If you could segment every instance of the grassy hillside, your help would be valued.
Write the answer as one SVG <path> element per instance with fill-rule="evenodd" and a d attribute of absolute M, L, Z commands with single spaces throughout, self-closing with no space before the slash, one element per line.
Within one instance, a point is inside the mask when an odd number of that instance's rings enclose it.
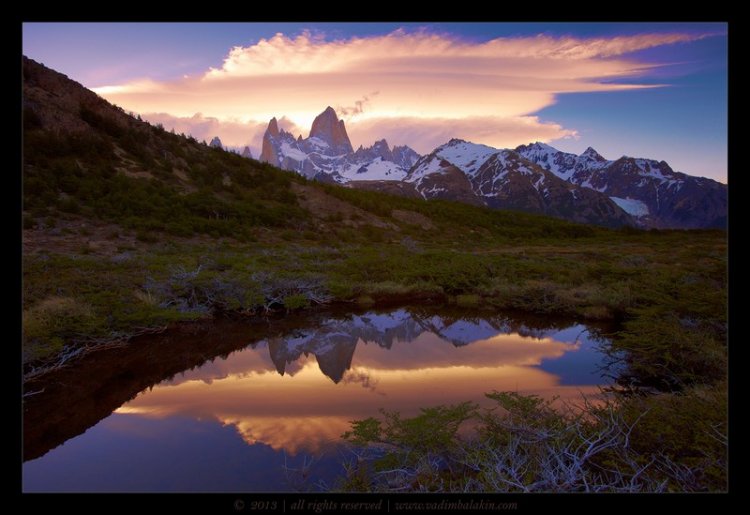
<path fill-rule="evenodd" d="M 628 351 L 621 384 L 629 390 L 667 393 L 626 402 L 633 413 L 651 412 L 639 441 L 646 453 L 661 449 L 678 462 L 701 470 L 694 489 L 722 489 L 726 447 L 705 439 L 706 423 L 726 436 L 726 400 L 719 394 L 726 386 L 726 234 L 719 231 L 665 231 L 609 230 L 511 211 L 499 211 L 442 201 L 427 201 L 310 182 L 294 174 L 217 149 L 136 119 L 61 75 L 30 60 L 24 60 L 23 277 L 24 370 L 30 376 L 86 350 L 165 324 L 223 313 L 257 314 L 269 310 L 300 310 L 324 303 L 449 302 L 484 309 L 517 309 L 620 322 L 621 331 L 614 335 L 614 349 Z"/>

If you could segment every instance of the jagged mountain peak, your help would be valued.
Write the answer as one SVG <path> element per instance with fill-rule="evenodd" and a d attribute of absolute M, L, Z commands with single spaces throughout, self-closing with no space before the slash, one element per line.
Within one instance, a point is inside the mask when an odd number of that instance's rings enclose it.
<path fill-rule="evenodd" d="M 460 144 L 464 144 L 468 143 L 467 141 L 459 138 L 451 138 L 448 142 L 444 144 L 437 148 L 440 148 L 452 146 L 454 146 Z"/>
<path fill-rule="evenodd" d="M 264 135 L 263 148 L 260 159 L 280 167 L 297 172 L 307 177 L 342 183 L 351 181 L 376 180 L 402 180 L 407 171 L 421 156 L 407 146 L 391 147 L 385 139 L 378 140 L 370 147 L 361 146 L 354 152 L 346 130 L 344 121 L 339 119 L 334 109 L 329 106 L 314 119 L 308 138 L 294 136 L 270 124 Z"/>
<path fill-rule="evenodd" d="M 329 106 L 314 119 L 310 132 L 310 138 L 318 138 L 342 153 L 351 153 L 353 149 L 346 130 L 344 120 L 339 120 L 335 110 Z"/>
<path fill-rule="evenodd" d="M 269 122 L 266 132 L 266 133 L 271 135 L 272 136 L 277 137 L 279 134 L 279 130 L 278 123 L 276 117 L 273 117 Z"/>
<path fill-rule="evenodd" d="M 474 175 L 479 168 L 490 156 L 499 152 L 496 148 L 485 145 L 470 142 L 457 138 L 453 138 L 447 143 L 435 149 L 434 153 L 442 159 L 447 161 L 461 169 L 468 175 Z"/>
<path fill-rule="evenodd" d="M 596 161 L 605 161 L 607 160 L 592 147 L 590 146 L 582 153 L 581 153 L 579 157 L 592 159 Z"/>
<path fill-rule="evenodd" d="M 559 152 L 557 149 L 545 143 L 537 141 L 526 145 L 519 145 L 515 150 L 519 152 L 530 151 L 541 151 L 549 153 L 555 153 Z"/>
<path fill-rule="evenodd" d="M 647 227 L 672 228 L 721 227 L 726 217 L 726 186 L 711 180 L 693 177 L 674 171 L 666 162 L 623 155 L 615 160 L 608 160 L 590 147 L 580 155 L 556 151 L 546 151 L 536 144 L 519 146 L 516 150 L 527 159 L 566 181 L 605 194 L 630 215 L 636 218 L 638 224 Z"/>
<path fill-rule="evenodd" d="M 223 149 L 224 148 L 222 143 L 219 137 L 215 136 L 211 141 L 209 145 L 210 147 Z"/>
<path fill-rule="evenodd" d="M 580 222 L 613 225 L 635 223 L 648 227 L 712 227 L 725 217 L 726 187 L 707 179 L 696 179 L 673 171 L 666 163 L 624 156 L 616 161 L 608 160 L 590 146 L 579 155 L 561 151 L 544 142 L 538 141 L 511 149 L 499 149 L 454 137 L 422 158 L 409 147 L 391 147 L 385 139 L 379 139 L 368 147 L 361 145 L 353 151 L 343 122 L 329 106 L 315 118 L 309 137 L 302 140 L 282 131 L 275 137 L 267 130 L 261 159 L 312 178 L 417 196 L 457 200 L 474 204 L 544 213 Z"/>
<path fill-rule="evenodd" d="M 473 203 L 499 209 L 509 209 L 546 214 L 579 222 L 615 226 L 632 223 L 632 219 L 610 199 L 600 193 L 568 183 L 511 149 L 500 149 L 459 140 L 452 140 L 416 162 L 405 179 L 425 199 L 439 198 Z"/>

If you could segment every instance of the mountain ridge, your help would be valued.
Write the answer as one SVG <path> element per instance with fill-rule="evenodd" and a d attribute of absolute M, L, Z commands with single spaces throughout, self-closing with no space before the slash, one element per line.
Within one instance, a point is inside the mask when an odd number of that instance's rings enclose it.
<path fill-rule="evenodd" d="M 591 223 L 608 226 L 633 225 L 633 219 L 610 199 L 600 193 L 565 182 L 537 165 L 526 160 L 513 150 L 500 150 L 454 138 L 420 160 L 409 172 L 405 180 L 412 183 L 424 199 L 441 198 L 466 201 L 473 196 L 472 203 L 498 209 L 510 209 L 543 214 L 582 223 Z M 464 177 L 463 181 L 457 178 L 456 170 Z M 460 191 L 456 193 L 454 184 L 460 184 Z"/>
<path fill-rule="evenodd" d="M 576 222 L 610 226 L 632 225 L 647 228 L 720 228 L 726 225 L 727 199 L 726 184 L 673 171 L 666 162 L 651 159 L 623 157 L 610 161 L 590 146 L 579 155 L 563 152 L 545 143 L 537 142 L 510 149 L 500 149 L 454 138 L 421 157 L 408 146 L 390 148 L 385 139 L 378 140 L 370 148 L 361 146 L 353 152 L 344 124 L 330 106 L 315 118 L 308 139 L 296 138 L 279 128 L 276 118 L 272 118 L 264 134 L 261 160 L 319 181 L 343 184 L 353 188 L 380 191 L 427 199 L 445 199 L 498 209 L 511 209 L 548 215 Z"/>
<path fill-rule="evenodd" d="M 517 147 L 516 151 L 531 161 L 548 170 L 567 182 L 605 193 L 634 217 L 641 226 L 657 228 L 720 228 L 726 226 L 727 206 L 727 186 L 714 180 L 674 171 L 666 162 L 652 159 L 623 156 L 615 160 L 607 160 L 590 147 L 580 155 L 562 152 L 548 145 L 539 142 Z"/>

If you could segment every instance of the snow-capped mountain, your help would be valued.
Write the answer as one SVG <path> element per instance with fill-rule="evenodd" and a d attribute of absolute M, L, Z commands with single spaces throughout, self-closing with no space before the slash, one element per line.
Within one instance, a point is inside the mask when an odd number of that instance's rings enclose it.
<path fill-rule="evenodd" d="M 453 139 L 419 160 L 404 178 L 424 199 L 437 198 L 463 201 L 495 208 L 516 210 L 545 214 L 578 222 L 614 226 L 633 223 L 632 218 L 612 200 L 599 192 L 567 182 L 511 150 L 502 150 L 457 139 Z"/>
<path fill-rule="evenodd" d="M 510 149 L 499 149 L 454 138 L 423 157 L 407 146 L 390 147 L 384 138 L 370 147 L 353 150 L 344 123 L 329 106 L 313 122 L 308 138 L 297 137 L 279 128 L 276 118 L 272 118 L 264 135 L 260 160 L 317 180 L 331 181 L 355 187 L 429 199 L 445 199 L 502 209 L 510 209 L 543 214 L 577 222 L 611 226 L 636 225 L 644 227 L 677 228 L 725 227 L 727 212 L 727 186 L 712 180 L 695 177 L 674 171 L 663 161 L 625 157 L 610 162 L 591 147 L 579 155 L 563 152 L 539 142 Z"/>
<path fill-rule="evenodd" d="M 516 150 L 520 155 L 544 168 L 567 182 L 604 193 L 632 216 L 642 226 L 664 228 L 691 228 L 722 227 L 726 226 L 727 204 L 727 186 L 707 178 L 696 177 L 674 171 L 666 162 L 625 156 L 613 161 L 606 159 L 590 147 L 580 155 L 562 152 L 548 145 L 537 143 L 519 146 Z"/>
<path fill-rule="evenodd" d="M 331 318 L 321 321 L 316 328 L 297 332 L 290 336 L 282 336 L 265 340 L 269 350 L 270 357 L 278 373 L 283 374 L 295 368 L 291 366 L 304 355 L 314 355 L 321 371 L 335 383 L 340 382 L 351 365 L 358 344 L 374 344 L 385 349 L 391 349 L 395 344 L 408 345 L 425 333 L 430 333 L 446 344 L 461 347 L 502 334 L 513 333 L 538 340 L 559 333 L 559 329 L 554 327 L 543 328 L 531 328 L 521 323 L 502 317 L 475 320 L 433 315 L 421 316 L 404 309 L 388 313 L 367 313 L 342 319 Z"/>
<path fill-rule="evenodd" d="M 352 147 L 343 120 L 339 120 L 335 111 L 328 106 L 313 122 L 308 138 L 297 137 L 279 128 L 276 118 L 272 118 L 264 135 L 260 160 L 288 170 L 295 171 L 309 178 L 316 178 L 320 180 L 332 180 L 339 183 L 368 180 L 401 180 L 420 156 L 408 146 L 398 146 L 391 148 L 384 138 L 368 148 L 359 147 L 355 153 Z"/>
<path fill-rule="evenodd" d="M 453 139 L 418 160 L 399 184 L 387 181 L 367 182 L 351 182 L 350 186 L 416 196 L 460 201 L 494 208 L 509 209 L 545 214 L 574 221 L 609 226 L 632 225 L 661 228 L 701 228 L 726 226 L 727 186 L 709 179 L 696 177 L 673 171 L 665 161 L 624 157 L 611 162 L 590 147 L 580 155 L 566 153 L 542 143 L 518 146 L 515 150 L 494 148 L 457 139 Z"/>

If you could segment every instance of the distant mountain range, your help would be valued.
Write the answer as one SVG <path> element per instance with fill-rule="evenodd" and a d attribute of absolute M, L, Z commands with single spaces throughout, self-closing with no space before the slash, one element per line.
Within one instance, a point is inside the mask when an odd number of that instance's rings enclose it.
<path fill-rule="evenodd" d="M 420 155 L 407 146 L 395 147 L 391 149 L 384 138 L 368 148 L 360 147 L 354 151 L 346 131 L 344 121 L 338 119 L 336 113 L 331 107 L 327 107 L 313 122 L 309 137 L 303 140 L 301 135 L 296 138 L 290 133 L 279 129 L 276 117 L 271 120 L 264 135 L 260 160 L 288 170 L 293 170 L 311 179 L 330 180 L 340 183 L 367 180 L 402 180 Z"/>
<path fill-rule="evenodd" d="M 261 160 L 316 180 L 336 182 L 352 187 L 431 199 L 435 198 L 453 200 L 500 209 L 511 209 L 548 215 L 578 222 L 609 226 L 631 225 L 649 228 L 718 228 L 726 226 L 727 206 L 727 186 L 712 180 L 673 171 L 666 162 L 625 156 L 613 161 L 606 159 L 590 146 L 581 156 L 563 152 L 539 142 L 511 149 L 498 149 L 453 138 L 423 157 L 407 146 L 390 147 L 384 139 L 367 148 L 359 147 L 355 152 L 347 135 L 344 121 L 339 119 L 330 106 L 315 118 L 308 138 L 297 137 L 279 128 L 276 118 L 271 119 L 264 136 Z"/>
<path fill-rule="evenodd" d="M 727 186 L 714 180 L 676 172 L 664 161 L 623 156 L 613 161 L 605 159 L 590 147 L 579 156 L 562 152 L 541 142 L 516 148 L 520 155 L 546 169 L 565 181 L 606 194 L 633 217 L 640 226 L 662 228 L 718 228 L 726 226 L 727 208 Z"/>

